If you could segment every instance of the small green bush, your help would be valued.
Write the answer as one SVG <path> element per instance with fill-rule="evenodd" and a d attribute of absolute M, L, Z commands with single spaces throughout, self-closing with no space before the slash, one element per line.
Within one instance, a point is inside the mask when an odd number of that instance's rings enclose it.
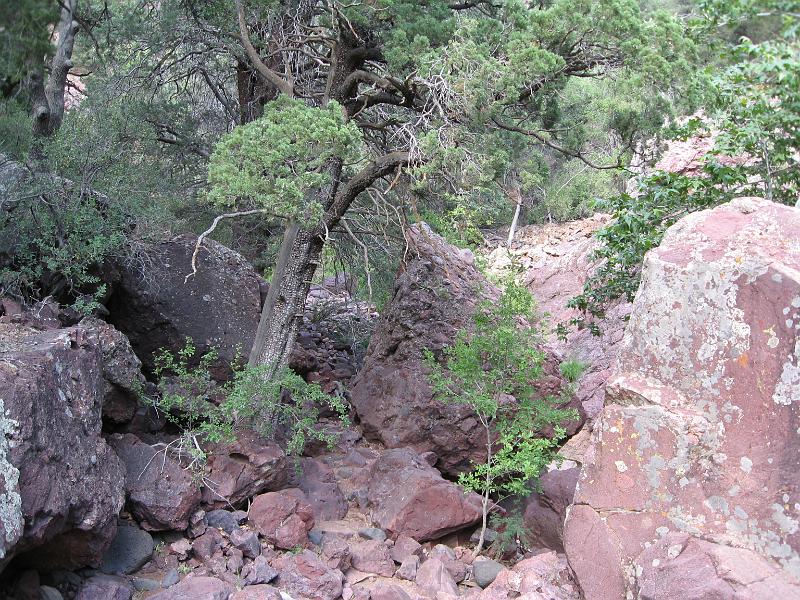
<path fill-rule="evenodd" d="M 474 316 L 472 329 L 462 329 L 453 345 L 444 350 L 442 363 L 438 363 L 432 352 L 426 351 L 426 360 L 434 393 L 442 401 L 464 404 L 473 410 L 486 433 L 486 460 L 459 477 L 459 484 L 467 490 L 482 494 L 483 520 L 480 540 L 475 550 L 476 557 L 482 548 L 488 515 L 503 498 L 514 495 L 526 495 L 542 470 L 556 458 L 556 452 L 566 433 L 560 424 L 576 416 L 575 411 L 557 407 L 574 391 L 568 385 L 560 397 L 544 396 L 537 391 L 536 384 L 543 375 L 544 354 L 540 349 L 542 336 L 534 299 L 526 289 L 512 281 L 508 283 L 497 302 L 481 302 Z M 577 378 L 578 368 L 576 363 L 563 367 L 570 376 Z M 542 433 L 546 428 L 553 428 L 553 436 L 545 437 Z M 508 401 L 512 395 L 517 402 Z"/>
<path fill-rule="evenodd" d="M 327 408 L 346 423 L 348 411 L 343 398 L 328 395 L 316 384 L 309 384 L 298 375 L 286 368 L 273 380 L 268 380 L 266 367 L 239 367 L 234 360 L 235 374 L 233 382 L 220 386 L 211 379 L 209 369 L 219 356 L 214 349 L 201 356 L 196 368 L 190 366 L 198 351 L 188 337 L 184 346 L 176 354 L 162 348 L 155 355 L 155 373 L 158 378 L 159 397 L 150 400 L 182 434 L 173 444 L 180 457 L 188 456 L 189 466 L 201 468 L 206 459 L 205 448 L 207 443 L 234 442 L 237 429 L 250 426 L 267 439 L 284 441 L 286 454 L 296 456 L 301 455 L 309 441 L 321 441 L 331 446 L 336 440 L 336 435 L 319 426 L 320 413 Z"/>

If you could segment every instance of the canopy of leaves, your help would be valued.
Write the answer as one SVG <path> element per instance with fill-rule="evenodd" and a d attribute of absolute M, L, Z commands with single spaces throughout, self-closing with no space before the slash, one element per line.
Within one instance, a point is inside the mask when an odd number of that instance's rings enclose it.
<path fill-rule="evenodd" d="M 270 214 L 305 222 L 314 222 L 322 216 L 323 207 L 316 198 L 314 192 L 324 186 L 333 184 L 325 166 L 334 157 L 350 162 L 358 159 L 362 142 L 360 130 L 353 122 L 346 122 L 341 107 L 334 101 L 324 108 L 313 108 L 300 101 L 282 97 L 265 105 L 263 115 L 251 123 L 236 128 L 216 145 L 209 164 L 208 180 L 211 187 L 209 197 L 220 206 L 250 206 L 263 209 Z"/>
<path fill-rule="evenodd" d="M 724 46 L 719 62 L 708 69 L 707 114 L 702 118 L 694 118 L 673 132 L 676 140 L 694 136 L 714 136 L 714 147 L 704 159 L 699 174 L 653 172 L 641 178 L 635 194 L 621 194 L 597 203 L 597 208 L 612 213 L 616 219 L 598 233 L 601 245 L 596 255 L 602 262 L 595 276 L 588 281 L 583 293 L 570 303 L 591 317 L 602 316 L 608 304 L 622 298 L 631 301 L 638 287 L 641 265 L 646 252 L 659 244 L 667 228 L 687 213 L 712 207 L 738 196 L 757 196 L 794 205 L 800 196 L 800 46 L 797 35 L 800 18 L 796 2 L 743 2 L 731 3 L 707 2 L 707 20 L 699 22 L 700 28 L 723 18 L 725 24 L 747 17 L 773 16 L 773 12 L 780 13 L 782 20 L 781 37 L 756 43 L 746 38 L 733 46 Z"/>

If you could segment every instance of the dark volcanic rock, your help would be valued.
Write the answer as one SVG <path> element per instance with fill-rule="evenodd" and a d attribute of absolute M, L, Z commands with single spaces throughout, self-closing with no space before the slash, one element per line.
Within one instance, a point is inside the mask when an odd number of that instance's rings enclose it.
<path fill-rule="evenodd" d="M 191 474 L 167 454 L 163 448 L 158 450 L 140 440 L 132 434 L 114 434 L 109 439 L 109 443 L 122 461 L 126 469 L 126 491 L 131 512 L 144 528 L 153 531 L 187 529 L 189 522 L 189 518 L 201 501 L 201 493 Z"/>
<path fill-rule="evenodd" d="M 153 369 L 152 354 L 161 347 L 176 351 L 184 346 L 186 337 L 191 337 L 200 354 L 214 346 L 219 348 L 219 361 L 213 373 L 222 379 L 230 375 L 225 366 L 241 353 L 246 359 L 253 341 L 260 316 L 262 281 L 251 266 L 241 255 L 212 240 L 205 240 L 197 258 L 198 272 L 186 282 L 185 278 L 191 271 L 191 259 L 197 237 L 187 234 L 159 244 L 148 251 L 136 264 L 120 265 L 121 278 L 115 288 L 108 305 L 110 322 L 129 337 L 132 345 L 148 371 Z"/>
<path fill-rule="evenodd" d="M 152 556 L 154 549 L 154 543 L 150 534 L 133 525 L 127 524 L 121 524 L 117 529 L 117 533 L 103 558 L 101 570 L 109 574 L 130 574 L 142 567 Z"/>
<path fill-rule="evenodd" d="M 496 297 L 499 291 L 477 270 L 472 252 L 453 247 L 424 224 L 416 224 L 408 230 L 409 256 L 395 282 L 392 298 L 375 329 L 363 367 L 354 381 L 351 393 L 353 405 L 361 421 L 366 437 L 380 441 L 389 448 L 411 447 L 420 452 L 433 451 L 438 458 L 437 467 L 444 473 L 455 474 L 469 469 L 473 461 L 482 461 L 485 457 L 482 427 L 472 411 L 464 405 L 434 400 L 423 359 L 423 350 L 428 349 L 436 354 L 454 341 L 459 330 L 469 325 L 477 302 L 482 299 Z M 544 393 L 557 392 L 561 385 L 555 357 L 549 356 L 539 388 Z M 583 422 L 582 418 L 565 426 L 573 434 Z M 580 403 L 573 398 L 571 406 L 580 410 Z"/>
<path fill-rule="evenodd" d="M 27 559 L 38 568 L 76 567 L 98 564 L 104 550 L 114 535 L 117 515 L 123 503 L 124 471 L 116 455 L 101 437 L 101 410 L 106 388 L 103 372 L 103 356 L 96 331 L 90 324 L 43 332 L 21 325 L 0 323 L 0 454 L 0 556 L 4 559 L 37 548 Z"/>

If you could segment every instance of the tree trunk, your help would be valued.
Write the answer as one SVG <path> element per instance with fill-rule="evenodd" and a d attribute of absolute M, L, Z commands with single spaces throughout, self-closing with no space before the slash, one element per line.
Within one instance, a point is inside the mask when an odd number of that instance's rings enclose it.
<path fill-rule="evenodd" d="M 57 131 L 61 125 L 65 109 L 65 93 L 68 74 L 73 65 L 72 58 L 75 36 L 79 27 L 74 18 L 77 8 L 77 0 L 65 0 L 61 5 L 60 19 L 56 27 L 57 40 L 56 50 L 51 62 L 49 75 L 46 82 L 42 73 L 37 73 L 32 77 L 33 95 L 33 134 L 38 137 L 48 137 Z"/>
<path fill-rule="evenodd" d="M 299 321 L 303 316 L 305 303 L 323 246 L 323 240 L 316 232 L 299 228 L 295 223 L 290 223 L 285 233 L 281 248 L 278 262 L 268 295 L 263 308 L 258 330 L 249 361 L 249 365 L 268 365 L 270 377 L 287 366 L 298 330 Z"/>
<path fill-rule="evenodd" d="M 510 248 L 513 241 L 517 226 L 522 204 L 522 195 L 519 188 L 515 188 L 513 192 L 513 196 L 515 200 L 516 204 L 515 210 L 508 236 L 507 245 Z"/>

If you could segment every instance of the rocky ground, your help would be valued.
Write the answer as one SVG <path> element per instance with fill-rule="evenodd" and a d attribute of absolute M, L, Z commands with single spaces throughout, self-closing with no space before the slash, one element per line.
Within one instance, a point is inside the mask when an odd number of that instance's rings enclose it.
<path fill-rule="evenodd" d="M 661 247 L 648 256 L 642 288 L 633 305 L 621 305 L 607 317 L 605 338 L 580 331 L 542 341 L 548 359 L 540 390 L 553 393 L 564 385 L 557 368 L 563 358 L 578 357 L 589 366 L 571 403 L 581 417 L 564 425 L 572 436 L 561 452 L 568 459 L 543 474 L 538 491 L 521 500 L 525 539 L 502 530 L 490 532 L 495 543 L 478 559 L 471 557 L 480 513 L 479 501 L 451 482 L 454 476 L 480 455 L 476 418 L 461 407 L 438 403 L 427 384 L 421 350 L 440 350 L 466 322 L 477 299 L 498 293 L 477 269 L 471 253 L 453 248 L 422 224 L 409 230 L 409 257 L 398 276 L 391 301 L 381 316 L 349 296 L 354 282 L 342 275 L 314 288 L 292 363 L 298 372 L 351 402 L 353 426 L 326 423 L 341 434 L 333 448 L 310 445 L 300 459 L 287 457 L 278 445 L 242 430 L 235 441 L 207 447 L 209 460 L 193 471 L 168 449 L 173 436 L 161 415 L 140 401 L 142 390 L 153 394 L 148 351 L 155 347 L 180 348 L 188 334 L 202 347 L 218 345 L 247 353 L 266 286 L 239 255 L 214 243 L 202 252 L 200 276 L 183 283 L 193 243 L 182 237 L 110 275 L 107 319 L 78 319 L 50 303 L 24 308 L 7 299 L 0 302 L 0 556 L 2 598 L 65 600 L 218 600 L 271 599 L 445 600 L 452 598 L 549 600 L 766 599 L 800 597 L 800 449 L 798 308 L 800 304 L 800 211 L 753 199 L 744 199 L 688 217 L 671 229 Z M 603 216 L 560 226 L 522 228 L 512 248 L 490 253 L 489 270 L 504 271 L 512 262 L 522 264 L 529 287 L 556 321 L 572 318 L 562 302 L 580 289 L 591 267 L 592 232 L 605 221 Z M 223 362 L 213 373 L 220 381 L 231 375 Z"/>

